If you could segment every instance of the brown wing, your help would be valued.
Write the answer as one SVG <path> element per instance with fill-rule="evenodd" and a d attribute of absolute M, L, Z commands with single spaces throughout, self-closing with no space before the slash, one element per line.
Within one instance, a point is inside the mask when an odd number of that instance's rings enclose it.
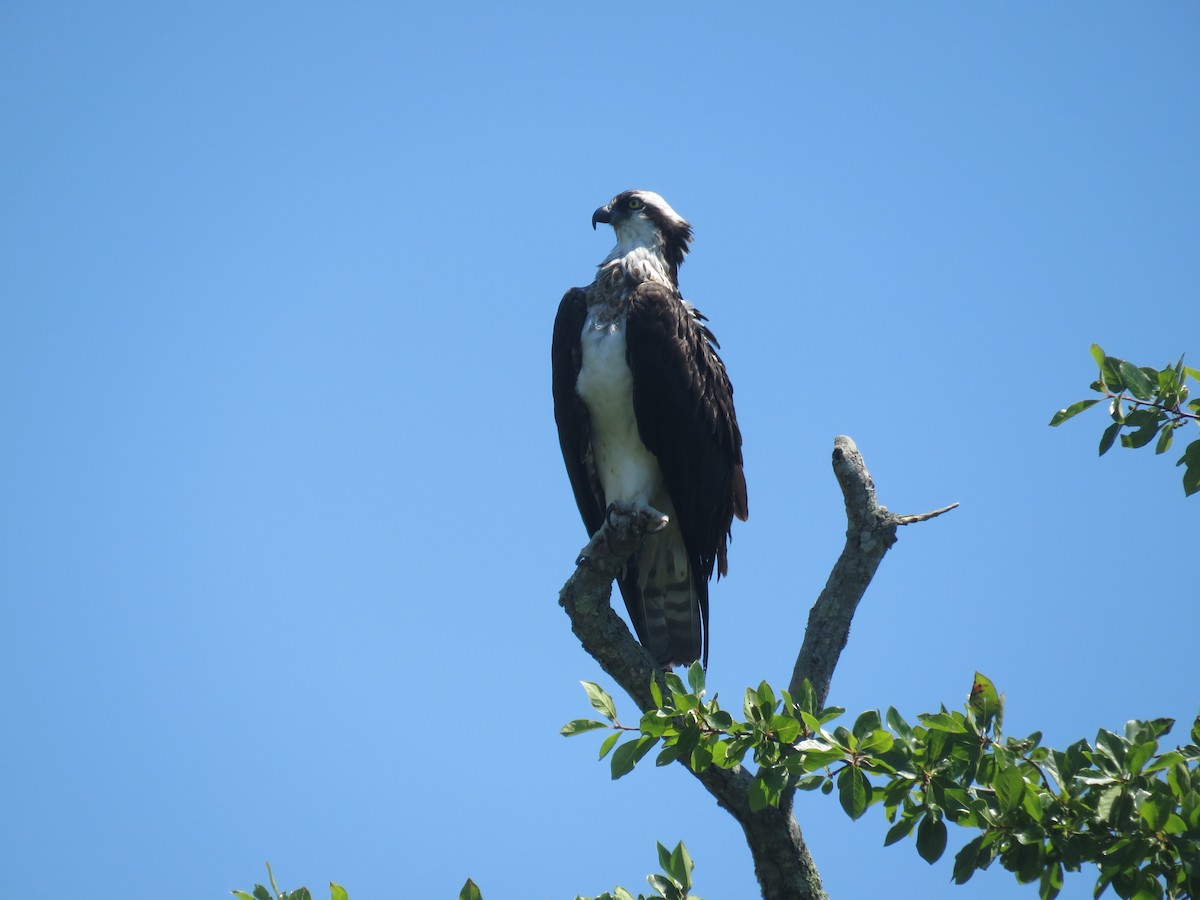
<path fill-rule="evenodd" d="M 602 487 L 595 469 L 591 443 L 590 422 L 587 410 L 575 388 L 581 365 L 581 334 L 587 314 L 586 295 L 582 289 L 574 288 L 566 293 L 560 302 L 552 334 L 552 388 L 555 418 L 563 457 L 578 507 L 590 537 L 601 527 L 606 506 Z"/>
<path fill-rule="evenodd" d="M 688 555 L 693 564 L 704 635 L 704 657 L 708 647 L 708 582 L 716 568 L 719 574 L 727 573 L 726 554 L 733 516 L 745 520 L 748 510 L 741 449 L 742 440 L 733 405 L 733 390 L 712 335 L 699 313 L 684 303 L 676 292 L 660 284 L 644 283 L 631 294 L 626 333 L 629 365 L 633 374 L 633 401 L 641 440 L 657 458 L 680 525 Z"/>

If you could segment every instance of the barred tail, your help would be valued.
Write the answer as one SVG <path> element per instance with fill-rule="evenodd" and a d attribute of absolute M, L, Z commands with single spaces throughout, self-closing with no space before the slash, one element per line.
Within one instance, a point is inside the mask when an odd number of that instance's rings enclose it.
<path fill-rule="evenodd" d="M 636 579 L 640 597 L 642 627 L 638 629 L 640 640 L 662 666 L 688 665 L 702 656 L 704 627 L 695 576 L 690 567 L 682 535 L 673 516 L 667 527 L 660 533 L 648 536 L 638 556 Z"/>

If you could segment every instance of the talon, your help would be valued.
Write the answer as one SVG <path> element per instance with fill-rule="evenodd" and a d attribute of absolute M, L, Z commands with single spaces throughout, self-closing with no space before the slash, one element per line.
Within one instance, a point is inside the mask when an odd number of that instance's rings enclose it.
<path fill-rule="evenodd" d="M 664 530 L 667 526 L 669 522 L 669 517 L 665 515 L 648 515 L 645 530 L 645 534 L 656 534 Z"/>
<path fill-rule="evenodd" d="M 637 511 L 637 506 L 618 501 L 615 501 L 608 506 L 606 513 L 606 522 L 610 528 L 617 529 L 626 524 L 623 520 L 629 519 L 636 515 Z"/>

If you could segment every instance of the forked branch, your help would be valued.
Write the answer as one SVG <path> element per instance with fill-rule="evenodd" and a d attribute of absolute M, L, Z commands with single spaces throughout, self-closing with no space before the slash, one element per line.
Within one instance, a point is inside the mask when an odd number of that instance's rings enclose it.
<path fill-rule="evenodd" d="M 847 521 L 846 542 L 823 590 L 810 611 L 805 637 L 795 664 L 789 688 L 793 695 L 798 695 L 802 682 L 807 678 L 814 687 L 819 706 L 825 703 L 835 667 L 848 638 L 851 622 L 859 603 L 885 554 L 896 541 L 898 527 L 937 517 L 957 507 L 957 503 L 926 513 L 911 515 L 897 515 L 877 503 L 873 481 L 853 440 L 845 435 L 835 438 L 832 462 L 835 475 L 843 492 Z"/>
<path fill-rule="evenodd" d="M 797 696 L 801 682 L 807 677 L 823 705 L 855 611 L 882 558 L 896 540 L 896 528 L 942 515 L 958 504 L 923 514 L 899 516 L 876 504 L 874 484 L 852 439 L 841 435 L 834 440 L 833 467 L 844 495 L 848 525 L 846 544 L 810 614 L 807 631 L 793 674 L 790 691 Z M 655 707 L 649 688 L 652 677 L 663 679 L 652 656 L 638 644 L 622 619 L 611 609 L 612 580 L 646 535 L 661 525 L 656 518 L 636 512 L 610 516 L 578 557 L 576 570 L 560 591 L 560 600 L 583 647 L 644 711 Z M 824 900 L 826 894 L 792 811 L 792 792 L 785 792 L 781 805 L 753 812 L 748 798 L 752 777 L 742 765 L 727 769 L 712 766 L 694 775 L 744 829 L 764 900 Z"/>

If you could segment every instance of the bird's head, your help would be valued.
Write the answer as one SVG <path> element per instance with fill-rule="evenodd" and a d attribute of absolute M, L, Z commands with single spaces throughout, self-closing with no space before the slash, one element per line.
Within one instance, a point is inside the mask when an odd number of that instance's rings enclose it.
<path fill-rule="evenodd" d="M 674 275 L 687 254 L 692 236 L 691 226 L 658 193 L 641 190 L 628 190 L 617 195 L 607 204 L 597 209 L 592 216 L 593 229 L 599 223 L 610 224 L 615 230 L 618 250 L 644 247 L 662 255 Z"/>

